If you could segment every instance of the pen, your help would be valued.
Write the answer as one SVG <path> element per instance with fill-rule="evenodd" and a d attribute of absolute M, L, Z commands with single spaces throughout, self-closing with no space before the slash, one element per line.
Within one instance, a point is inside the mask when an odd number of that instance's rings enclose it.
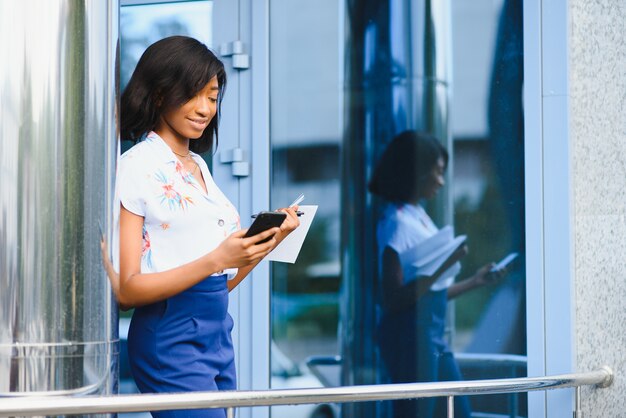
<path fill-rule="evenodd" d="M 305 214 L 303 213 L 305 212 L 300 211 L 296 211 L 296 215 L 299 217 Z M 257 216 L 257 214 L 253 214 L 252 216 L 251 214 L 251 218 L 256 218 Z"/>
<path fill-rule="evenodd" d="M 297 205 L 303 201 L 304 199 L 304 194 L 300 194 L 289 206 L 289 208 L 290 208 Z M 303 213 L 305 212 L 298 211 L 296 211 L 296 215 L 299 217 L 305 214 Z M 258 215 L 254 214 L 250 216 L 253 218 L 256 218 L 257 216 Z"/>
<path fill-rule="evenodd" d="M 304 195 L 302 194 L 300 194 L 292 204 L 288 206 L 291 207 L 292 207 L 297 205 L 303 201 L 304 199 Z"/>

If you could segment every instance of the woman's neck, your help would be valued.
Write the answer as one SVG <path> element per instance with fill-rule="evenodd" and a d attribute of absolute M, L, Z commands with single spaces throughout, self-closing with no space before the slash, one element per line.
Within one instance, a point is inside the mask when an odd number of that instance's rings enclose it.
<path fill-rule="evenodd" d="M 180 136 L 175 133 L 165 129 L 155 129 L 155 131 L 163 140 L 170 148 L 175 154 L 182 155 L 188 155 L 190 150 L 189 149 L 189 138 L 185 138 Z"/>
<path fill-rule="evenodd" d="M 425 200 L 424 199 L 423 197 L 416 197 L 411 199 L 407 202 L 407 203 L 414 206 L 420 206 L 421 202 Z"/>

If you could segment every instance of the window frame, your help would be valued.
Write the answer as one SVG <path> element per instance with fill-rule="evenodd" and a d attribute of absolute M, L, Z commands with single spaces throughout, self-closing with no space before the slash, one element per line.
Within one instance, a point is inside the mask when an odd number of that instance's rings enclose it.
<path fill-rule="evenodd" d="M 572 167 L 569 136 L 568 34 L 569 16 L 567 0 L 545 1 L 524 1 L 524 70 L 526 217 L 527 267 L 527 338 L 528 376 L 536 376 L 569 373 L 575 370 L 574 323 L 573 264 L 572 217 L 573 211 L 571 179 Z M 529 417 L 565 416 L 572 413 L 573 391 L 529 392 Z"/>

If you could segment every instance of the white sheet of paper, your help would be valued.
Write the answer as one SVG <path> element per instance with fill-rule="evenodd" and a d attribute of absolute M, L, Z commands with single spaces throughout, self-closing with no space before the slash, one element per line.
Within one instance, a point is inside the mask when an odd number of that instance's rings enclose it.
<path fill-rule="evenodd" d="M 420 267 L 429 263 L 440 255 L 445 246 L 454 238 L 454 233 L 452 227 L 448 225 L 439 230 L 437 233 L 425 240 L 420 242 L 412 247 L 407 249 L 399 255 L 402 266 L 414 265 L 416 267 Z"/>
<path fill-rule="evenodd" d="M 431 259 L 428 263 L 421 265 L 415 265 L 418 270 L 417 274 L 425 276 L 432 276 L 444 263 L 459 247 L 465 243 L 466 239 L 466 235 L 460 235 L 451 240 L 450 242 L 444 245 L 442 249 L 438 251 L 437 257 Z"/>
<path fill-rule="evenodd" d="M 460 246 L 465 242 L 467 236 L 463 235 L 455 237 L 453 228 L 449 225 L 440 229 L 436 234 L 399 254 L 400 260 L 405 277 L 410 278 L 432 276 L 440 267 L 453 253 Z M 455 264 L 444 274 L 451 274 L 461 267 Z"/>
<path fill-rule="evenodd" d="M 266 258 L 266 260 L 290 263 L 295 263 L 299 253 L 315 215 L 318 207 L 317 205 L 301 205 L 298 210 L 304 213 L 299 217 L 300 225 L 279 244 Z"/>

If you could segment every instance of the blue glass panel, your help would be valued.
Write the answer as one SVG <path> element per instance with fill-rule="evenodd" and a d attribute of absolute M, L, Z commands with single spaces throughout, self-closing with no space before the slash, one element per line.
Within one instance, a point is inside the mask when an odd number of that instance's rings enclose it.
<path fill-rule="evenodd" d="M 395 381 L 390 361 L 383 356 L 382 334 L 391 332 L 380 324 L 385 314 L 383 261 L 377 248 L 377 228 L 388 202 L 367 190 L 373 171 L 394 137 L 407 129 L 431 133 L 450 155 L 443 188 L 421 203 L 436 226 L 452 225 L 457 234 L 466 234 L 470 252 L 463 258 L 456 282 L 472 277 L 479 268 L 514 251 L 520 254 L 502 281 L 474 289 L 441 305 L 434 298 L 406 297 L 416 290 L 408 285 L 400 290 L 404 300 L 420 309 L 428 303 L 443 313 L 438 337 L 454 354 L 465 380 L 526 375 L 525 276 L 524 264 L 525 236 L 524 168 L 522 16 L 520 0 L 486 1 L 350 0 L 317 2 L 274 0 L 270 3 L 271 84 L 272 206 L 283 206 L 300 193 L 307 195 L 306 203 L 321 205 L 319 215 L 295 265 L 275 264 L 272 273 L 272 348 L 299 366 L 316 356 L 305 370 L 324 385 L 386 383 Z M 471 407 L 474 413 L 525 416 L 525 396 L 511 396 L 471 397 Z M 393 417 L 390 405 L 343 405 L 344 416 Z M 428 348 L 423 339 L 410 339 L 406 330 L 406 339 L 399 330 L 398 346 L 408 346 L 407 354 Z M 398 184 L 413 172 L 408 169 L 396 176 Z M 404 316 L 408 324 L 421 318 Z M 401 364 L 410 369 L 410 357 Z M 451 378 L 444 374 L 430 380 Z"/>

